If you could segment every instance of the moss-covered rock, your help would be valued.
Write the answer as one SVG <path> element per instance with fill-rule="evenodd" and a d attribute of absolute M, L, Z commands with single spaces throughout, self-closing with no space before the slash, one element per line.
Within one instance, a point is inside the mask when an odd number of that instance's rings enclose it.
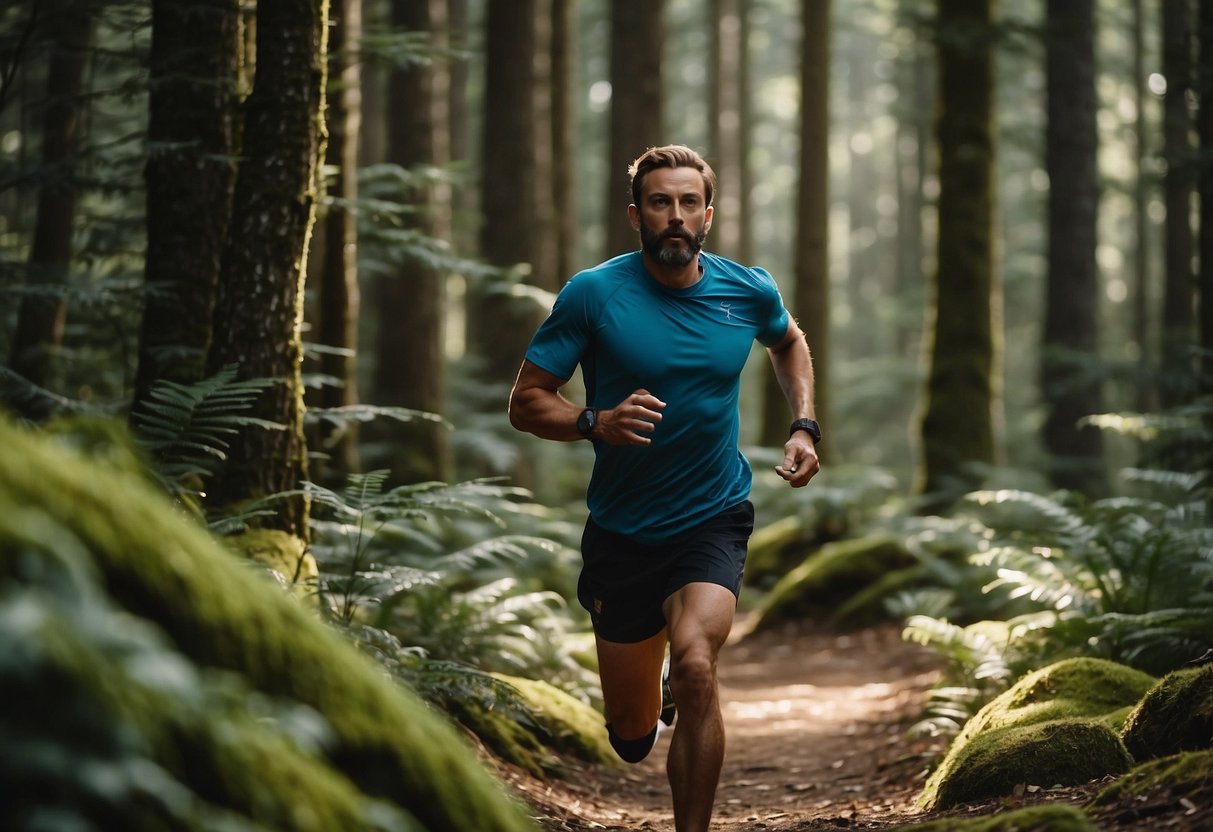
<path fill-rule="evenodd" d="M 329 768 L 330 783 L 346 781 L 361 794 L 393 803 L 415 816 L 423 828 L 435 830 L 532 830 L 527 814 L 483 768 L 467 742 L 455 729 L 358 652 L 307 609 L 217 544 L 204 530 L 185 521 L 162 496 L 137 477 L 103 469 L 45 439 L 5 423 L 0 425 L 0 586 L 20 587 L 51 562 L 78 563 L 73 569 L 95 569 L 99 584 L 116 607 L 161 629 L 174 649 L 207 674 L 231 673 L 257 695 L 320 714 L 327 738 L 313 763 Z M 230 784 L 216 783 L 207 801 L 226 810 L 240 812 Z M 244 785 L 258 797 L 257 780 L 246 775 Z M 182 780 L 189 787 L 192 775 L 187 765 Z"/>
<path fill-rule="evenodd" d="M 602 715 L 595 709 L 558 688 L 546 682 L 499 674 L 499 677 L 517 689 L 533 712 L 548 746 L 590 762 L 615 765 L 619 759 L 611 748 Z"/>
<path fill-rule="evenodd" d="M 1201 667 L 1178 670 L 1167 675 L 1151 690 L 1147 693 L 1126 721 L 1123 739 L 1127 748 L 1136 760 L 1143 761 L 1188 750 L 1198 750 L 1213 747 L 1213 663 Z"/>
<path fill-rule="evenodd" d="M 239 534 L 226 537 L 222 541 L 235 552 L 265 567 L 281 583 L 292 588 L 303 597 L 314 597 L 319 572 L 315 559 L 307 550 L 306 542 L 297 536 L 275 529 L 249 529 Z"/>
<path fill-rule="evenodd" d="M 1042 723 L 1010 727 L 981 733 L 968 742 L 950 774 L 933 785 L 933 800 L 923 808 L 948 808 L 962 804 L 1010 795 L 1017 785 L 1063 786 L 1078 785 L 1112 774 L 1119 774 L 1128 770 L 1132 762 L 1115 732 L 1099 721 L 1088 719 L 1058 719 Z"/>
<path fill-rule="evenodd" d="M 1213 750 L 1207 749 L 1200 751 L 1185 752 L 1142 763 L 1098 792 L 1089 805 L 1095 807 L 1110 805 L 1128 798 L 1145 798 L 1153 793 L 1161 791 L 1179 798 L 1184 797 L 1198 805 L 1208 805 L 1213 799 Z"/>
<path fill-rule="evenodd" d="M 1131 668 L 1100 659 L 1078 658 L 1060 662 L 1029 674 L 979 711 L 965 726 L 925 786 L 918 803 L 924 809 L 944 808 L 961 803 L 1006 795 L 1020 783 L 1048 786 L 1081 784 L 1095 778 L 1127 771 L 1132 761 L 1115 731 L 1106 721 L 1107 715 L 1137 701 L 1154 683 L 1154 678 Z"/>
<path fill-rule="evenodd" d="M 794 515 L 780 518 L 768 524 L 756 528 L 748 543 L 745 573 L 746 585 L 767 589 L 804 560 L 815 546 L 804 520 L 798 516 Z"/>
<path fill-rule="evenodd" d="M 806 618 L 831 618 L 837 609 L 857 593 L 877 582 L 884 576 L 913 564 L 914 558 L 900 541 L 884 534 L 827 544 L 778 581 L 757 610 L 755 629 L 761 630 L 783 621 Z"/>
<path fill-rule="evenodd" d="M 1023 808 L 990 816 L 955 818 L 944 818 L 906 826 L 899 826 L 892 832 L 1045 832 L 1098 832 L 1098 828 L 1081 810 L 1069 805 L 1050 804 Z"/>

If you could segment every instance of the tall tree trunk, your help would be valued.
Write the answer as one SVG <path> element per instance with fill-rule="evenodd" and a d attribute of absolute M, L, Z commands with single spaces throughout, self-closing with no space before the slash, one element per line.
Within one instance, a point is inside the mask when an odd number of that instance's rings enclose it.
<path fill-rule="evenodd" d="M 152 41 L 149 62 L 149 152 L 145 170 L 147 245 L 145 268 L 146 294 L 133 408 L 136 412 L 156 380 L 190 383 L 203 378 L 211 336 L 212 317 L 235 180 L 237 85 L 240 46 L 239 8 L 237 0 L 154 0 L 152 7 Z"/>
<path fill-rule="evenodd" d="M 801 104 L 799 165 L 800 173 L 797 196 L 794 261 L 795 286 L 788 306 L 804 331 L 812 354 L 815 380 L 815 407 L 818 420 L 828 427 L 830 410 L 829 256 L 828 249 L 829 190 L 830 76 L 832 22 L 830 0 L 801 0 Z M 761 445 L 781 448 L 787 440 L 790 422 L 786 401 L 772 371 L 765 376 Z"/>
<path fill-rule="evenodd" d="M 520 266 L 532 285 L 543 277 L 538 265 L 542 259 L 536 247 L 538 202 L 550 200 L 546 170 L 541 177 L 537 168 L 536 146 L 548 129 L 539 123 L 536 89 L 538 81 L 533 58 L 538 47 L 535 0 L 488 0 L 484 121 L 493 139 L 483 143 L 481 198 L 480 254 L 489 264 L 508 269 Z M 481 363 L 484 382 L 501 386 L 503 401 L 532 335 L 545 311 L 528 298 L 505 292 L 479 290 L 472 294 L 468 318 L 468 340 Z"/>
<path fill-rule="evenodd" d="M 712 24 L 709 69 L 709 154 L 717 179 L 716 206 L 712 227 L 712 250 L 723 256 L 736 260 L 740 251 L 740 223 L 743 216 L 741 173 L 742 165 L 740 136 L 742 131 L 741 108 L 744 92 L 741 86 L 743 55 L 742 28 L 743 0 L 711 0 L 711 20 Z"/>
<path fill-rule="evenodd" d="M 978 467 L 996 462 L 995 431 L 997 334 L 993 323 L 997 305 L 993 250 L 993 233 L 995 136 L 992 115 L 994 86 L 993 59 L 990 49 L 993 25 L 991 0 L 938 0 L 938 28 L 939 115 L 937 125 L 940 188 L 937 272 L 935 279 L 934 318 L 925 404 L 921 425 L 922 459 L 915 490 L 925 497 L 924 509 L 942 505 L 982 481 Z"/>
<path fill-rule="evenodd" d="M 1163 69 L 1167 84 L 1164 102 L 1164 152 L 1168 163 L 1164 183 L 1166 211 L 1165 234 L 1165 281 L 1161 334 L 1165 378 L 1182 371 L 1182 363 L 1193 341 L 1193 303 L 1194 275 L 1192 266 L 1195 244 L 1192 228 L 1192 199 L 1196 178 L 1196 167 L 1193 162 L 1192 121 L 1188 106 L 1188 97 L 1192 87 L 1191 51 L 1193 30 L 1191 0 L 1163 0 L 1162 28 L 1163 46 Z M 1178 404 L 1184 400 L 1176 382 L 1172 382 L 1161 391 L 1163 404 Z"/>
<path fill-rule="evenodd" d="M 1213 392 L 1213 5 L 1207 2 L 1200 5 L 1199 47 L 1200 51 L 1199 77 L 1200 81 L 1199 98 L 1200 103 L 1198 129 L 1202 163 L 1200 174 L 1200 211 L 1198 308 L 1199 312 L 1199 344 L 1201 348 L 1201 394 Z"/>
<path fill-rule="evenodd" d="M 27 290 L 19 308 L 9 367 L 35 385 L 46 386 L 51 380 L 53 356 L 62 344 L 67 308 L 61 291 L 68 281 L 77 197 L 75 159 L 81 128 L 82 91 L 92 23 L 89 11 L 68 0 L 50 0 L 38 10 L 40 25 L 46 27 L 50 55 L 42 123 L 42 163 L 47 176 L 39 192 L 33 238 L 28 258 Z"/>
<path fill-rule="evenodd" d="M 551 71 L 552 203 L 554 207 L 553 229 L 555 244 L 555 275 L 560 286 L 569 279 L 576 269 L 579 229 L 575 182 L 576 114 L 574 89 L 575 75 L 576 12 L 574 0 L 549 0 L 552 4 L 551 27 Z"/>
<path fill-rule="evenodd" d="M 358 320 L 361 305 L 357 273 L 357 233 L 354 203 L 358 196 L 357 176 L 361 107 L 361 61 L 358 55 L 362 33 L 362 0 L 331 0 L 330 59 L 327 126 L 328 132 L 326 163 L 332 173 L 329 182 L 328 200 L 320 229 L 321 249 L 312 338 L 325 349 L 316 360 L 319 373 L 328 380 L 311 399 L 319 408 L 340 408 L 359 402 L 357 374 Z M 311 444 L 325 456 L 313 474 L 315 479 L 342 479 L 359 469 L 356 422 L 337 432 L 329 421 L 321 423 Z"/>
<path fill-rule="evenodd" d="M 924 284 L 924 254 L 927 246 L 924 238 L 923 215 L 926 208 L 925 186 L 928 170 L 928 157 L 931 141 L 931 116 L 933 100 L 931 90 L 931 59 L 914 32 L 914 44 L 907 55 L 898 54 L 896 74 L 898 93 L 895 163 L 897 206 L 897 253 L 893 284 L 894 297 L 914 301 L 913 308 L 920 308 L 918 302 Z M 893 347 L 900 355 L 916 355 L 920 349 L 921 320 L 919 315 L 912 320 L 904 314 L 895 317 Z M 920 12 L 922 0 L 902 0 L 903 15 L 914 17 Z"/>
<path fill-rule="evenodd" d="M 1094 38 L 1094 0 L 1049 0 L 1047 6 L 1046 51 L 1047 114 L 1045 161 L 1050 183 L 1048 200 L 1049 224 L 1048 268 L 1040 369 L 1041 389 L 1047 413 L 1042 434 L 1053 481 L 1059 486 L 1099 494 L 1106 486 L 1103 466 L 1101 433 L 1093 427 L 1079 428 L 1081 418 L 1104 411 L 1100 379 L 1092 369 L 1097 356 L 1098 278 L 1095 252 L 1098 205 L 1097 144 Z"/>
<path fill-rule="evenodd" d="M 666 0 L 615 0 L 611 5 L 610 68 L 611 94 L 607 186 L 607 257 L 639 248 L 637 236 L 627 219 L 626 209 L 631 200 L 627 174 L 628 166 L 648 147 L 665 144 L 662 69 L 665 34 L 664 19 Z"/>
<path fill-rule="evenodd" d="M 1147 370 L 1140 374 L 1140 379 L 1135 385 L 1134 406 L 1143 411 L 1156 410 L 1158 405 L 1155 374 L 1147 369 L 1157 366 L 1157 352 L 1151 340 L 1150 289 L 1151 281 L 1148 208 L 1150 199 L 1149 176 L 1146 172 L 1146 161 L 1150 155 L 1149 143 L 1150 130 L 1146 114 L 1145 21 L 1144 0 L 1133 0 L 1131 29 L 1132 45 L 1132 76 L 1134 87 L 1135 116 L 1133 129 L 1135 162 L 1134 201 L 1134 263 L 1131 296 L 1132 330 L 1138 353 L 1138 365 Z"/>
<path fill-rule="evenodd" d="M 378 286 L 375 390 L 377 402 L 438 414 L 446 411 L 445 343 L 447 306 L 445 270 L 414 257 L 404 262 L 395 275 L 380 279 Z M 396 30 L 426 34 L 434 49 L 431 60 L 394 69 L 389 83 L 388 160 L 407 170 L 423 171 L 427 167 L 443 167 L 448 159 L 447 109 L 448 101 L 448 77 L 442 56 L 446 35 L 445 0 L 393 0 L 392 23 Z M 392 436 L 390 457 L 384 464 L 391 469 L 395 478 L 407 482 L 451 479 L 451 464 L 447 428 L 439 422 L 418 419 L 406 424 L 385 426 Z M 404 198 L 413 207 L 406 224 L 428 237 L 446 239 L 450 228 L 449 190 L 442 184 L 426 181 L 411 188 Z"/>
<path fill-rule="evenodd" d="M 307 476 L 306 449 L 303 436 L 303 394 L 300 376 L 304 268 L 317 195 L 319 162 L 324 154 L 323 112 L 326 77 L 327 0 L 260 0 L 257 10 L 257 58 L 254 85 L 246 106 L 243 152 L 235 189 L 234 208 L 224 255 L 215 312 L 214 336 L 208 362 L 211 373 L 227 365 L 237 365 L 240 378 L 275 378 L 254 409 L 255 416 L 280 424 L 281 430 L 247 427 L 234 438 L 226 465 L 212 490 L 212 506 L 227 507 L 297 487 Z M 307 537 L 308 503 L 298 498 L 288 501 L 266 524 L 302 537 Z"/>

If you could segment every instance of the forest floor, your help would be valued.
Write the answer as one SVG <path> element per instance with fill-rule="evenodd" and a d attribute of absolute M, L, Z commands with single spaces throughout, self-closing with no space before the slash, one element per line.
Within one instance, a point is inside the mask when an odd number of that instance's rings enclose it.
<path fill-rule="evenodd" d="M 720 686 L 728 745 L 712 828 L 721 832 L 816 832 L 842 829 L 887 830 L 944 816 L 975 816 L 1042 802 L 1086 803 L 1101 784 L 1067 789 L 1025 789 L 1023 795 L 931 815 L 918 813 L 913 805 L 931 767 L 947 749 L 944 739 L 909 739 L 907 729 L 920 718 L 927 693 L 940 677 L 938 659 L 931 652 L 903 641 L 895 627 L 881 627 L 848 634 L 830 633 L 802 625 L 742 637 L 743 622 L 721 655 Z M 512 769 L 502 773 L 532 808 L 544 832 L 584 832 L 591 830 L 665 832 L 674 830 L 664 763 L 672 732 L 666 731 L 647 760 L 629 768 L 577 766 L 565 780 L 538 781 Z M 1093 821 L 1104 830 L 1192 830 L 1213 828 L 1213 806 L 1197 806 L 1183 796 L 1166 793 L 1101 809 Z"/>

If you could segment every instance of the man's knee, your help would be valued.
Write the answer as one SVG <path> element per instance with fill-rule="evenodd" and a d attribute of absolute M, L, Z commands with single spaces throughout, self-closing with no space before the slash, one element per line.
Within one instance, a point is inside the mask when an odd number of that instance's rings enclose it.
<path fill-rule="evenodd" d="M 715 663 L 710 655 L 703 651 L 694 651 L 682 656 L 672 664 L 669 682 L 675 700 L 680 708 L 693 708 L 696 702 L 706 703 L 716 695 L 716 672 Z"/>
<path fill-rule="evenodd" d="M 607 728 L 609 741 L 620 758 L 629 763 L 638 763 L 646 757 L 655 745 L 658 733 L 658 726 L 655 724 L 651 732 L 644 736 L 637 739 L 626 740 L 619 737 L 615 732 L 612 725 L 608 723 Z"/>

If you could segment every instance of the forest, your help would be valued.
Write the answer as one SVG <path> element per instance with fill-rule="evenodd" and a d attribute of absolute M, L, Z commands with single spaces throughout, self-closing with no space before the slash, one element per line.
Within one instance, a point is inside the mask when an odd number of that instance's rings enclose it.
<path fill-rule="evenodd" d="M 741 426 L 756 515 L 739 615 L 753 633 L 895 631 L 931 656 L 938 671 L 904 735 L 937 741 L 913 808 L 929 813 L 1003 797 L 1024 783 L 1081 787 L 1102 777 L 1153 783 L 1200 810 L 1188 829 L 1213 816 L 1213 209 L 1213 4 L 1170 0 L 13 0 L 0 8 L 0 641 L 0 683 L 16 704 L 0 717 L 0 827 L 7 829 L 583 829 L 518 800 L 500 771 L 554 783 L 615 765 L 603 737 L 591 623 L 575 598 L 591 443 L 542 441 L 510 427 L 506 402 L 531 336 L 573 274 L 639 245 L 627 218 L 629 162 L 650 146 L 681 142 L 703 153 L 719 178 L 707 251 L 770 270 L 813 352 L 822 473 L 794 492 L 776 476 L 791 415 L 759 344 L 742 375 Z M 1031 724 L 1065 734 L 1077 759 L 1110 755 L 1104 768 L 995 771 Z M 1137 798 L 1104 792 L 1068 821 L 1116 827 L 1094 807 Z M 1024 702 L 1044 688 L 1067 691 L 1023 720 Z M 808 814 L 760 828 L 818 829 Z M 585 399 L 578 376 L 562 392 Z"/>

